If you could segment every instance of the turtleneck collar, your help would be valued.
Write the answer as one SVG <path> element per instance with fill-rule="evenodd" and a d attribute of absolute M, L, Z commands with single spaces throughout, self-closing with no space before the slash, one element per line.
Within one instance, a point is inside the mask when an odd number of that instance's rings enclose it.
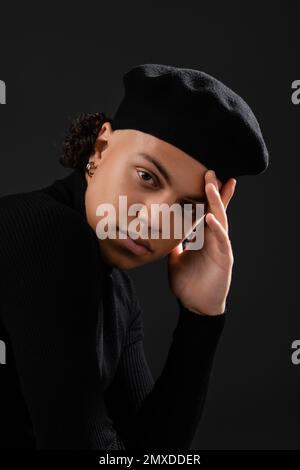
<path fill-rule="evenodd" d="M 84 172 L 78 169 L 74 169 L 72 172 L 65 177 L 58 179 L 56 179 L 53 183 L 46 187 L 42 188 L 42 191 L 48 194 L 55 199 L 79 212 L 84 219 L 86 223 L 88 223 L 86 214 L 85 201 L 85 194 L 87 187 L 87 183 Z M 112 272 L 113 268 L 112 266 L 107 264 L 108 263 L 103 263 L 106 269 L 109 274 Z"/>
<path fill-rule="evenodd" d="M 54 198 L 62 203 L 67 205 L 78 211 L 87 223 L 86 211 L 85 206 L 85 193 L 87 188 L 87 184 L 84 173 L 78 169 L 74 169 L 70 174 L 65 177 L 56 180 L 50 185 L 41 189 L 45 192 Z"/>

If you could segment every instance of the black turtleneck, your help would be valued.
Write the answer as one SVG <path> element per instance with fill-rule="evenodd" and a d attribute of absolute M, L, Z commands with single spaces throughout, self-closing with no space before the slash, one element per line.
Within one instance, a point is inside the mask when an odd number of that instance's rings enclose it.
<path fill-rule="evenodd" d="M 87 183 L 83 173 L 74 169 L 69 175 L 35 191 L 6 195 L 0 199 L 0 339 L 6 348 L 6 362 L 0 365 L 0 448 L 67 449 L 136 449 L 145 451 L 163 449 L 189 449 L 202 414 L 214 357 L 227 313 L 212 317 L 197 314 L 185 308 L 178 299 L 179 313 L 170 348 L 161 375 L 154 381 L 145 356 L 143 345 L 143 315 L 132 281 L 123 270 L 106 265 L 101 258 L 97 236 L 87 222 L 84 198 Z"/>

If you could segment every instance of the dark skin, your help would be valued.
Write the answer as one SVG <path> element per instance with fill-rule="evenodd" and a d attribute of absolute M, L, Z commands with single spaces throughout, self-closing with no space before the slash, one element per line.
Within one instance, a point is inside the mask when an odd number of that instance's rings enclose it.
<path fill-rule="evenodd" d="M 130 269 L 168 256 L 168 277 L 171 289 L 175 296 L 179 298 L 184 305 L 196 313 L 204 315 L 216 315 L 224 313 L 230 284 L 234 259 L 228 233 L 228 222 L 226 210 L 235 190 L 236 180 L 232 177 L 223 184 L 216 176 L 215 172 L 175 146 L 153 136 L 134 129 L 112 130 L 110 123 L 106 121 L 99 132 L 96 142 L 94 154 L 88 159 L 96 164 L 91 177 L 86 172 L 87 188 L 85 198 L 86 213 L 88 222 L 95 231 L 100 218 L 96 214 L 96 207 L 103 202 L 114 204 L 117 209 L 119 195 L 126 195 L 128 208 L 133 203 L 140 203 L 149 208 L 151 204 L 195 203 L 200 202 L 206 203 L 204 235 L 204 246 L 199 250 L 183 250 L 182 243 L 184 237 L 180 240 L 171 235 L 168 239 L 149 239 L 152 251 L 138 256 L 127 250 L 122 239 L 99 239 L 100 250 L 105 262 L 123 269 Z M 160 168 L 151 161 L 141 154 L 151 155 Z"/>

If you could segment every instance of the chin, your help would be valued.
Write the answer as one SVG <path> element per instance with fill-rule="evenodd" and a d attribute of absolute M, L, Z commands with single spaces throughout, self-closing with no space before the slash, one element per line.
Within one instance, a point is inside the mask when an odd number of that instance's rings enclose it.
<path fill-rule="evenodd" d="M 109 246 L 101 240 L 100 247 L 102 257 L 106 263 L 112 266 L 125 270 L 129 270 L 143 265 L 149 263 L 154 260 L 144 255 L 137 256 L 119 245 L 115 246 Z"/>

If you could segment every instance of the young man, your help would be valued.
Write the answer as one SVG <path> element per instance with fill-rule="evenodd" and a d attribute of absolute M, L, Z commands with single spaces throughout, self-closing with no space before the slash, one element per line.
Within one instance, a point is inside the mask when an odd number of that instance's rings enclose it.
<path fill-rule="evenodd" d="M 200 71 L 155 64 L 145 64 L 134 68 L 125 75 L 126 94 L 112 121 L 101 114 L 85 115 L 76 120 L 65 143 L 62 163 L 75 169 L 71 174 L 47 187 L 29 193 L 6 196 L 0 199 L 1 222 L 0 233 L 1 338 L 7 345 L 7 374 L 0 390 L 0 401 L 4 404 L 2 445 L 9 447 L 88 449 L 184 450 L 190 446 L 203 410 L 213 360 L 226 315 L 226 299 L 230 286 L 233 257 L 228 231 L 226 208 L 234 192 L 235 178 L 242 174 L 256 174 L 266 170 L 268 154 L 256 119 L 247 104 L 237 95 L 219 81 Z M 203 202 L 206 206 L 204 245 L 200 251 L 182 250 L 181 242 L 172 235 L 166 239 L 148 239 L 146 248 L 141 241 L 134 242 L 127 232 L 125 239 L 99 239 L 97 209 L 100 204 L 108 203 L 117 208 L 119 195 L 126 195 L 129 204 L 140 203 L 149 208 L 156 203 Z M 143 322 L 142 311 L 130 278 L 124 271 L 158 259 L 168 255 L 170 286 L 178 301 L 179 315 L 168 356 L 161 375 L 154 384 L 143 350 Z M 115 223 L 118 233 L 124 231 L 119 212 Z"/>

